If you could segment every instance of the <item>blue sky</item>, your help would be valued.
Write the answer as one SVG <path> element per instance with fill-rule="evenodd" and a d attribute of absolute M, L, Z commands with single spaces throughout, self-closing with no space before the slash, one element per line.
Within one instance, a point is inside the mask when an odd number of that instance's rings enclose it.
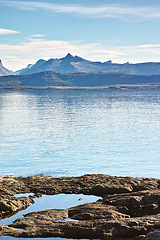
<path fill-rule="evenodd" d="M 128 61 L 131 63 L 155 61 L 160 62 L 160 0 L 78 0 L 56 0 L 58 1 L 50 0 L 24 1 L 0 0 L 0 58 L 6 68 L 13 70 L 17 70 L 27 66 L 28 63 L 34 63 L 39 59 L 59 58 L 64 56 L 69 52 L 73 55 L 77 55 L 92 61 L 100 61 L 104 62 L 110 60 L 117 63 L 123 63 Z"/>

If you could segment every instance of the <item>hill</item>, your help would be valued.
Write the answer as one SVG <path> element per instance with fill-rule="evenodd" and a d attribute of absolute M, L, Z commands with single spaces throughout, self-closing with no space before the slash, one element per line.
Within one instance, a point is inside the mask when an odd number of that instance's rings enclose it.
<path fill-rule="evenodd" d="M 105 73 L 101 72 L 91 73 L 60 73 L 49 71 L 45 71 L 47 72 L 33 73 L 35 74 L 25 75 L 19 75 L 1 76 L 0 79 L 0 87 L 4 87 L 25 86 L 43 87 L 48 86 L 58 86 L 79 87 L 88 87 L 103 86 L 121 84 L 160 84 L 160 75 L 131 75 L 120 73 Z"/>

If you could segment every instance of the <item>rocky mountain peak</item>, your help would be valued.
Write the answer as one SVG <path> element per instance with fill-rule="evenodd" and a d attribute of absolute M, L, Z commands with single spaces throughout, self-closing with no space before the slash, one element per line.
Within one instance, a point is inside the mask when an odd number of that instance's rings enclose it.
<path fill-rule="evenodd" d="M 1 58 L 0 61 L 0 76 L 11 75 L 15 74 L 11 71 L 5 68 L 2 63 Z"/>
<path fill-rule="evenodd" d="M 64 57 L 59 60 L 70 60 L 74 59 L 74 56 L 69 53 Z"/>
<path fill-rule="evenodd" d="M 40 59 L 35 63 L 37 64 L 41 64 L 45 62 L 45 60 L 41 59 Z"/>
<path fill-rule="evenodd" d="M 69 53 L 68 53 L 65 58 L 73 58 L 74 56 Z"/>

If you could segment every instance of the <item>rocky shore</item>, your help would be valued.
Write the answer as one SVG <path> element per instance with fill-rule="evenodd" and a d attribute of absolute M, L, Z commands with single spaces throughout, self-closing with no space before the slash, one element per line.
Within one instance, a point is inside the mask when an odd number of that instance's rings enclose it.
<path fill-rule="evenodd" d="M 102 196 L 97 202 L 84 204 L 66 209 L 53 209 L 29 213 L 18 219 L 10 225 L 0 225 L 0 236 L 6 235 L 16 237 L 26 238 L 43 237 L 54 237 L 96 239 L 113 239 L 160 240 L 160 179 L 146 178 L 120 177 L 97 174 L 92 174 L 79 177 L 63 177 L 41 176 L 19 177 L 8 176 L 0 177 L 0 213 L 1 219 L 28 207 L 29 205 L 34 204 L 34 199 L 41 196 L 42 194 L 53 195 L 62 193 L 69 194 L 80 194 Z M 22 197 L 14 197 L 14 195 L 21 193 L 34 193 L 34 196 Z M 76 221 L 69 221 L 73 219 Z"/>

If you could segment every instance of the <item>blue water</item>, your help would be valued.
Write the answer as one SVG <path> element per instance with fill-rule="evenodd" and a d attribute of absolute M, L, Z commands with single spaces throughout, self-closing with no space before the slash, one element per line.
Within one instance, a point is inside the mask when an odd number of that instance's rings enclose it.
<path fill-rule="evenodd" d="M 0 175 L 4 175 L 25 176 L 38 174 L 58 176 L 77 176 L 89 173 L 100 173 L 119 176 L 160 177 L 160 90 L 119 90 L 109 89 L 107 90 L 47 90 L 25 91 L 0 91 Z"/>

